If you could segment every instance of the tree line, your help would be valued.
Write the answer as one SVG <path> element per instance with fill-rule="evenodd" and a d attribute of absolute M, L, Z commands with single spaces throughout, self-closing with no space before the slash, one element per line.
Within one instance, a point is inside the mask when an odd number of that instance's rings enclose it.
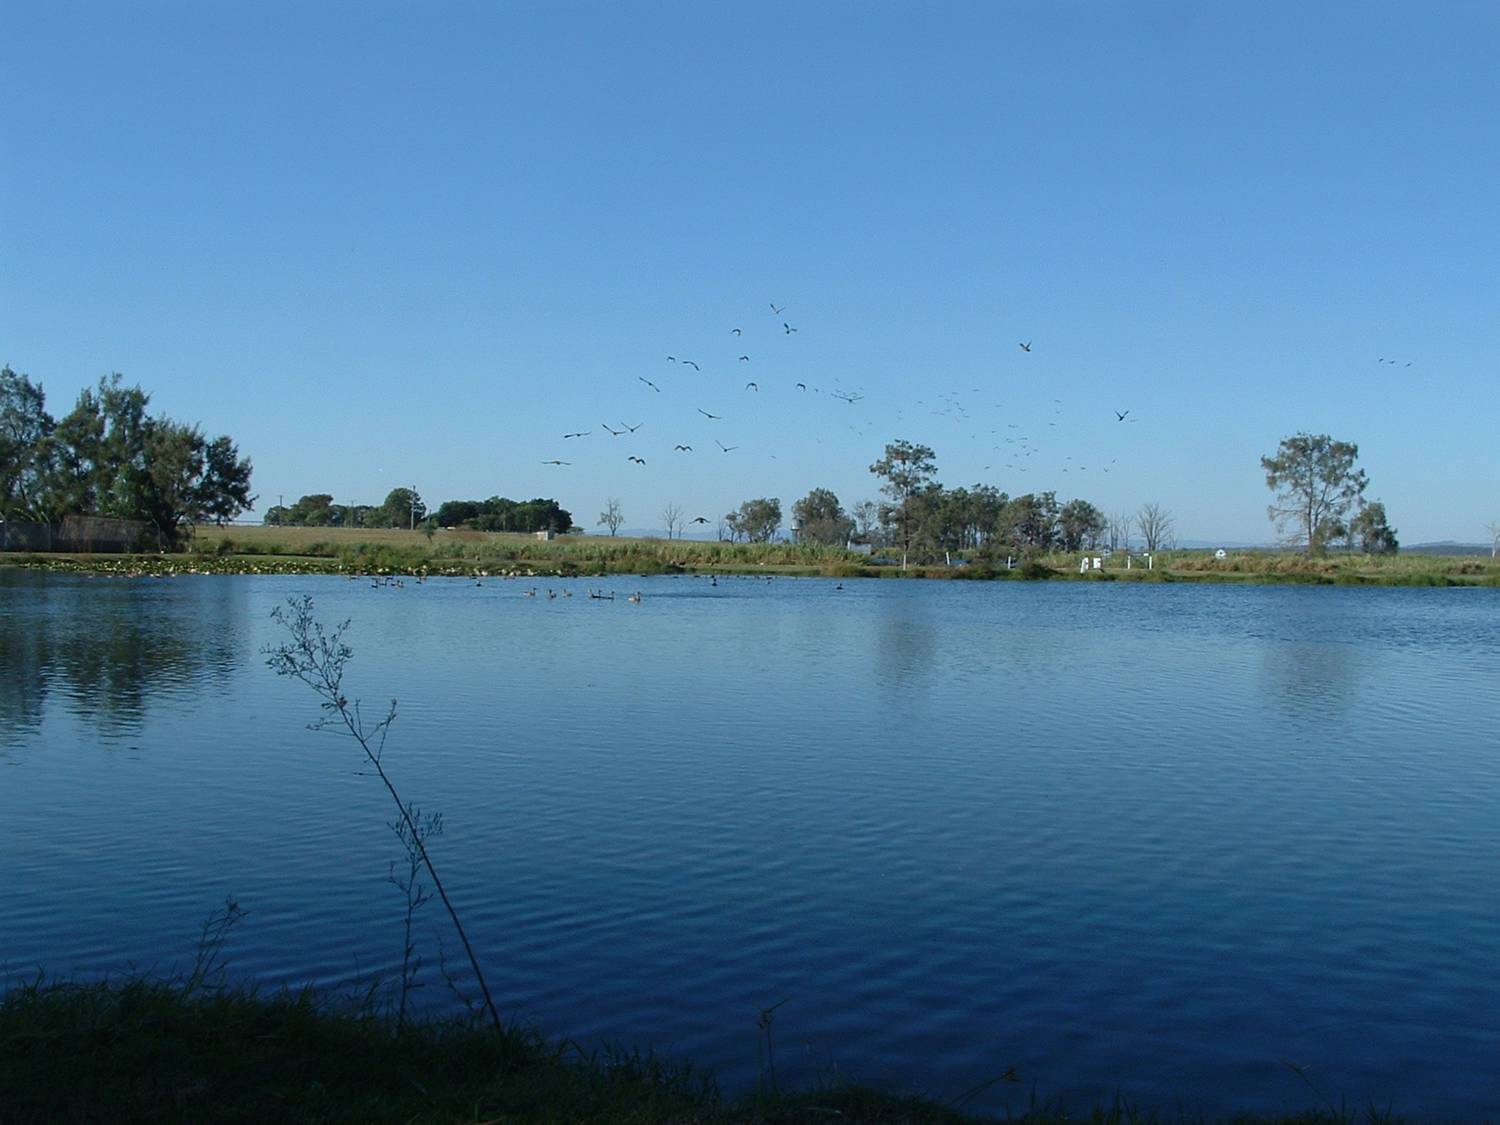
<path fill-rule="evenodd" d="M 0 518 L 53 525 L 75 516 L 107 517 L 140 522 L 150 528 L 160 548 L 179 546 L 192 525 L 204 522 L 226 523 L 255 504 L 250 491 L 251 465 L 227 435 L 208 439 L 198 427 L 147 412 L 151 397 L 139 386 L 126 385 L 118 373 L 81 392 L 72 410 L 59 419 L 47 412 L 43 386 L 7 366 L 0 370 Z"/>
<path fill-rule="evenodd" d="M 949 488 L 937 482 L 935 454 L 929 447 L 901 440 L 886 445 L 884 456 L 869 468 L 880 479 L 885 501 L 863 500 L 846 509 L 833 490 L 817 487 L 791 506 L 791 533 L 800 542 L 841 546 L 851 544 L 901 548 L 904 560 L 923 561 L 959 552 L 1001 552 L 1027 554 L 1109 547 L 1126 550 L 1137 532 L 1147 552 L 1171 546 L 1175 519 L 1169 511 L 1157 503 L 1144 504 L 1139 511 L 1108 516 L 1091 502 L 1080 498 L 1061 502 L 1053 490 L 1012 496 L 992 485 Z M 716 521 L 718 539 L 768 543 L 781 533 L 784 512 L 778 496 L 748 499 Z M 625 520 L 619 499 L 611 498 L 598 522 L 614 535 Z M 670 539 L 683 527 L 680 506 L 668 504 L 661 516 Z"/>
<path fill-rule="evenodd" d="M 572 516 L 554 500 L 539 498 L 520 502 L 496 495 L 485 500 L 457 500 L 444 502 L 431 514 L 415 488 L 399 487 L 391 490 L 381 505 L 337 504 L 331 494 L 307 494 L 291 505 L 270 507 L 263 520 L 267 525 L 363 528 L 466 528 L 483 531 L 530 532 L 548 530 L 562 533 L 573 529 Z"/>

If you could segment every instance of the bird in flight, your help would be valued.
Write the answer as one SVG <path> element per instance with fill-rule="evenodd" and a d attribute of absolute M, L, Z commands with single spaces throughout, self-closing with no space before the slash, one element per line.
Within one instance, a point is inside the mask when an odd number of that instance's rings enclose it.
<path fill-rule="evenodd" d="M 674 451 L 692 451 L 693 446 L 685 444 L 676 444 L 674 447 Z"/>
<path fill-rule="evenodd" d="M 775 315 L 780 315 L 787 306 L 776 307 L 773 301 L 770 306 L 774 316 Z"/>
<path fill-rule="evenodd" d="M 731 333 L 736 336 L 741 336 L 743 331 L 739 328 L 734 328 Z"/>
<path fill-rule="evenodd" d="M 716 443 L 722 451 L 726 453 L 738 449 L 740 446 L 725 446 L 716 440 Z"/>
<path fill-rule="evenodd" d="M 637 424 L 634 426 L 630 426 L 622 422 L 621 424 L 624 428 L 624 432 L 634 433 L 644 424 Z"/>
<path fill-rule="evenodd" d="M 747 355 L 742 355 L 738 358 L 740 362 L 746 362 L 750 361 L 750 357 Z"/>
<path fill-rule="evenodd" d="M 627 459 L 628 461 L 642 465 L 646 464 L 645 459 L 630 455 Z"/>
<path fill-rule="evenodd" d="M 698 524 L 705 524 L 709 522 L 706 517 L 699 516 L 689 521 L 690 522 Z"/>
<path fill-rule="evenodd" d="M 612 436 L 619 436 L 625 432 L 625 430 L 615 430 L 611 428 L 606 424 L 601 424 L 603 429 Z"/>
<path fill-rule="evenodd" d="M 665 358 L 670 362 L 677 362 L 676 356 L 670 356 L 670 355 Z"/>
<path fill-rule="evenodd" d="M 1017 344 L 1022 350 L 1029 353 L 1033 349 L 1030 341 Z"/>
<path fill-rule="evenodd" d="M 643 377 L 638 377 L 638 380 L 642 382 L 660 394 L 660 388 L 653 382 Z"/>
<path fill-rule="evenodd" d="M 715 415 L 699 408 L 697 409 L 699 413 L 710 419 L 717 420 L 722 420 L 722 416 Z"/>
<path fill-rule="evenodd" d="M 785 334 L 793 334 L 799 330 L 784 322 L 784 326 Z"/>
<path fill-rule="evenodd" d="M 1115 411 L 1117 415 L 1117 420 L 1121 422 L 1125 421 L 1126 417 L 1130 412 L 1127 408 L 1125 412 Z"/>
<path fill-rule="evenodd" d="M 797 388 L 805 392 L 807 389 L 806 383 L 799 382 L 795 384 Z"/>
<path fill-rule="evenodd" d="M 589 435 L 593 431 L 584 431 L 582 432 L 576 432 L 563 435 L 563 439 L 575 438 Z"/>
<path fill-rule="evenodd" d="M 753 390 L 758 392 L 758 384 L 752 381 L 746 384 L 746 390 Z"/>
<path fill-rule="evenodd" d="M 573 464 L 570 462 L 554 459 L 552 460 L 545 460 L 541 463 L 548 465 L 565 466 Z"/>
<path fill-rule="evenodd" d="M 701 371 L 699 364 L 694 361 L 688 360 L 681 361 L 686 365 L 691 366 L 697 371 Z"/>

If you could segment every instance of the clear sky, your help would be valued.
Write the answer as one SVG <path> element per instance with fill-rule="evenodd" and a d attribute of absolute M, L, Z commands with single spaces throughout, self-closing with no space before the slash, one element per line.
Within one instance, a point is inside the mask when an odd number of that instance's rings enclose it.
<path fill-rule="evenodd" d="M 0 4 L 0 360 L 44 383 L 53 414 L 64 414 L 81 388 L 116 370 L 147 388 L 158 411 L 232 437 L 253 461 L 261 508 L 314 491 L 377 504 L 393 486 L 414 483 L 425 499 L 554 496 L 590 529 L 612 495 L 632 528 L 658 527 L 666 503 L 713 519 L 746 499 L 832 488 L 847 505 L 877 493 L 868 467 L 896 437 L 933 446 L 942 483 L 1083 496 L 1109 512 L 1162 502 L 1185 539 L 1269 541 L 1262 457 L 1299 429 L 1352 441 L 1403 542 L 1482 539 L 1500 497 L 1500 4 L 1476 3 L 808 3 L 183 3 Z"/>

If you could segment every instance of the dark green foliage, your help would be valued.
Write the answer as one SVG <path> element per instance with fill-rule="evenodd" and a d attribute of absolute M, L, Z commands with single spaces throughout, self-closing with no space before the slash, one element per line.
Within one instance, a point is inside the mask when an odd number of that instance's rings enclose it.
<path fill-rule="evenodd" d="M 1064 552 L 1076 552 L 1085 546 L 1092 548 L 1096 546 L 1107 530 L 1108 522 L 1103 513 L 1089 502 L 1081 499 L 1074 499 L 1063 506 L 1058 515 L 1057 532 L 1059 545 Z"/>
<path fill-rule="evenodd" d="M 760 498 L 743 502 L 737 512 L 727 514 L 724 518 L 732 539 L 744 538 L 749 543 L 763 543 L 771 541 L 783 520 L 779 498 Z"/>
<path fill-rule="evenodd" d="M 1025 552 L 1045 552 L 1054 548 L 1058 541 L 1058 521 L 1060 512 L 1054 491 L 1021 495 L 1009 501 L 1001 512 L 996 536 L 1005 547 Z"/>
<path fill-rule="evenodd" d="M 1349 537 L 1365 554 L 1396 554 L 1399 547 L 1395 529 L 1389 527 L 1383 503 L 1376 501 L 1364 505 L 1349 525 Z"/>
<path fill-rule="evenodd" d="M 855 522 L 843 509 L 836 494 L 826 488 L 815 488 L 804 498 L 795 502 L 792 509 L 794 519 L 800 524 L 799 541 L 835 545 L 844 545 L 853 533 Z"/>
<path fill-rule="evenodd" d="M 53 524 L 68 516 L 100 516 L 145 523 L 158 546 L 177 547 L 188 524 L 229 521 L 255 502 L 249 491 L 251 466 L 226 435 L 208 441 L 198 428 L 146 413 L 150 397 L 138 386 L 126 386 L 118 373 L 81 393 L 72 411 L 57 423 L 46 412 L 42 388 L 7 368 L 0 370 L 0 514 Z"/>
<path fill-rule="evenodd" d="M 465 505 L 472 504 L 478 509 L 477 514 L 468 518 L 463 524 L 477 530 L 528 533 L 548 530 L 558 533 L 569 532 L 574 526 L 571 514 L 552 499 L 535 498 L 524 502 L 513 501 L 503 497 L 494 496 L 482 502 L 457 502 Z"/>
<path fill-rule="evenodd" d="M 1268 515 L 1284 533 L 1291 528 L 1294 541 L 1299 538 L 1310 554 L 1321 554 L 1331 542 L 1347 535 L 1346 514 L 1358 505 L 1368 480 L 1364 471 L 1353 468 L 1359 454 L 1357 445 L 1336 440 L 1325 434 L 1315 435 L 1302 432 L 1282 440 L 1275 456 L 1260 458 L 1268 487 L 1277 493 L 1276 502 L 1268 507 Z"/>

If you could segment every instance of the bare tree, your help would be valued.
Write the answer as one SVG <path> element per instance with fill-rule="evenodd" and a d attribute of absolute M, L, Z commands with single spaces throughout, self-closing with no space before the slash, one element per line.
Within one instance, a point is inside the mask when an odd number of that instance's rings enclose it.
<path fill-rule="evenodd" d="M 1166 544 L 1171 537 L 1175 520 L 1171 513 L 1160 504 L 1154 502 L 1150 502 L 1142 505 L 1135 516 L 1136 524 L 1144 541 L 1146 553 L 1154 553 Z"/>
<path fill-rule="evenodd" d="M 1485 526 L 1491 537 L 1491 558 L 1495 559 L 1500 551 L 1500 519 L 1489 522 Z"/>
<path fill-rule="evenodd" d="M 1111 550 L 1124 550 L 1128 551 L 1131 535 L 1134 528 L 1134 518 L 1130 512 L 1119 512 L 1109 517 L 1108 532 L 1108 544 Z"/>
<path fill-rule="evenodd" d="M 610 498 L 607 502 L 606 510 L 599 515 L 598 525 L 606 526 L 609 530 L 611 537 L 615 536 L 618 530 L 624 521 L 620 505 L 620 501 L 616 498 Z"/>
<path fill-rule="evenodd" d="M 665 526 L 669 540 L 673 539 L 675 535 L 679 533 L 682 525 L 682 508 L 676 504 L 669 503 L 664 507 L 661 517 Z"/>
<path fill-rule="evenodd" d="M 873 543 L 873 538 L 879 527 L 879 506 L 874 500 L 866 499 L 855 504 L 850 511 L 855 521 L 857 537 L 860 542 L 867 543 Z"/>

